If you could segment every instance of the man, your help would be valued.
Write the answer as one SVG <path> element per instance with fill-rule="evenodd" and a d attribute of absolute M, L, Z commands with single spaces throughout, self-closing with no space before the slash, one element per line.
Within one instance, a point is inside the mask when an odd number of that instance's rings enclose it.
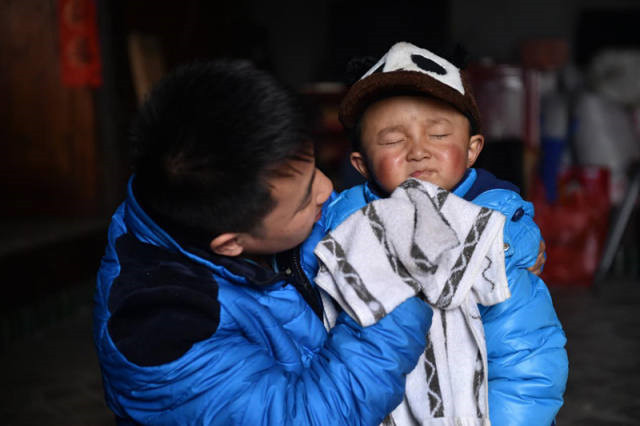
<path fill-rule="evenodd" d="M 324 328 L 322 299 L 301 269 L 298 246 L 307 238 L 333 188 L 326 176 L 315 167 L 313 145 L 305 131 L 304 121 L 291 95 L 270 76 L 243 62 L 215 62 L 190 65 L 177 70 L 158 84 L 142 108 L 132 133 L 135 172 L 129 182 L 127 198 L 115 213 L 109 231 L 108 244 L 98 275 L 94 316 L 94 331 L 107 402 L 121 424 L 328 424 L 378 424 L 402 399 L 405 378 L 423 351 L 431 317 L 430 307 L 416 298 L 409 299 L 376 324 L 364 329 L 343 313 L 329 332 Z"/>

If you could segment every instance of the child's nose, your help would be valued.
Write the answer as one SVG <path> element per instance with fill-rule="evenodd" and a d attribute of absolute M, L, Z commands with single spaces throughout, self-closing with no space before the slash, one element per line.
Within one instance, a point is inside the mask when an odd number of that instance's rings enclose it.
<path fill-rule="evenodd" d="M 410 142 L 410 148 L 409 146 L 408 160 L 421 160 L 429 155 L 427 144 L 423 140 L 419 139 L 415 139 Z"/>

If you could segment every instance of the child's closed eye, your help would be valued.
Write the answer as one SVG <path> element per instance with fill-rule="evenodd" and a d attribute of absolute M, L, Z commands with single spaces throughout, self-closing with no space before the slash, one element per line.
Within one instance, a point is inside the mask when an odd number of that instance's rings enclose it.
<path fill-rule="evenodd" d="M 450 135 L 451 134 L 431 134 L 430 137 L 437 140 L 446 138 L 446 137 Z"/>
<path fill-rule="evenodd" d="M 405 140 L 403 139 L 394 139 L 392 140 L 385 140 L 381 141 L 381 144 L 384 145 L 393 145 L 401 143 Z"/>

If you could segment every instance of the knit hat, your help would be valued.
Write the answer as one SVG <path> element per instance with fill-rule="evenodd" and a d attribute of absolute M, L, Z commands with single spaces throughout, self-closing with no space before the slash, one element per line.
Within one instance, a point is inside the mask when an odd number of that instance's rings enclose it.
<path fill-rule="evenodd" d="M 387 95 L 408 94 L 426 94 L 450 104 L 464 114 L 471 122 L 472 128 L 480 129 L 480 117 L 478 108 L 465 73 L 447 60 L 427 50 L 406 42 L 400 42 L 393 45 L 386 54 L 355 83 L 350 88 L 341 103 L 339 113 L 339 118 L 345 128 L 350 129 L 354 127 L 359 117 L 370 104 Z"/>

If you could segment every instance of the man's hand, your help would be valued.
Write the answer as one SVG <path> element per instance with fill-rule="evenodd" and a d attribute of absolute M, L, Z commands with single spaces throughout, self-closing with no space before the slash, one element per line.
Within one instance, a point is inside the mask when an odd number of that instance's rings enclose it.
<path fill-rule="evenodd" d="M 542 269 L 546 261 L 546 258 L 544 254 L 546 247 L 544 241 L 540 241 L 539 250 L 537 258 L 535 264 L 527 269 L 536 275 L 540 275 L 542 271 Z"/>

